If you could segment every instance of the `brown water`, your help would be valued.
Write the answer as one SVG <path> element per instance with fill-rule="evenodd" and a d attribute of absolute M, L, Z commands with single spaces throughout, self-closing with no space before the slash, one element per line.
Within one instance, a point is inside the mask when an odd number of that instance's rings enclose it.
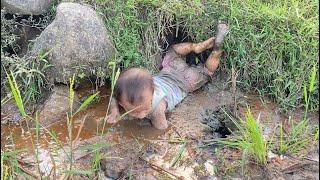
<path fill-rule="evenodd" d="M 84 119 L 84 125 L 79 135 L 79 140 L 85 140 L 100 135 L 102 130 L 103 122 L 106 112 L 110 94 L 111 91 L 105 87 L 102 87 L 97 90 L 100 91 L 100 99 L 94 102 L 85 110 L 75 115 L 73 119 L 74 123 L 72 130 L 72 139 L 76 138 L 82 122 Z M 143 141 L 146 139 L 154 139 L 163 134 L 165 131 L 158 130 L 152 127 L 150 122 L 146 119 L 142 120 L 123 120 L 113 125 L 107 124 L 106 125 L 104 133 L 115 132 L 123 138 L 134 138 Z M 4 149 L 10 148 L 14 145 L 15 149 L 24 149 L 31 150 L 32 145 L 30 133 L 33 135 L 34 143 L 36 139 L 35 128 L 30 128 L 29 132 L 25 122 L 19 125 L 1 125 L 1 148 Z M 58 138 L 63 144 L 67 142 L 69 137 L 67 122 L 67 118 L 65 117 L 47 129 L 57 135 Z M 39 137 L 39 147 L 46 148 L 48 144 L 54 141 L 52 137 L 44 130 L 41 130 Z M 94 87 L 88 86 L 77 91 L 81 100 L 87 96 L 95 92 Z"/>

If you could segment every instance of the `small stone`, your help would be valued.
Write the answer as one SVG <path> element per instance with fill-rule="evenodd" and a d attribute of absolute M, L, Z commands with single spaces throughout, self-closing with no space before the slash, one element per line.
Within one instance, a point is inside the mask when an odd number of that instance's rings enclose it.
<path fill-rule="evenodd" d="M 215 175 L 214 168 L 212 160 L 207 160 L 204 164 L 206 170 L 211 176 Z"/>
<path fill-rule="evenodd" d="M 268 154 L 268 159 L 272 160 L 273 159 L 277 158 L 279 156 L 273 153 L 274 152 L 269 151 Z"/>

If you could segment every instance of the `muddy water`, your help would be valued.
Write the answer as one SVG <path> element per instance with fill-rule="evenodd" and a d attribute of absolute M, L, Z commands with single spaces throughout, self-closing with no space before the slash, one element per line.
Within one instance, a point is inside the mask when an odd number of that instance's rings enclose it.
<path fill-rule="evenodd" d="M 101 134 L 103 124 L 103 120 L 105 116 L 111 90 L 104 87 L 102 87 L 97 90 L 100 91 L 100 96 L 98 100 L 94 102 L 85 110 L 74 116 L 73 120 L 74 124 L 72 130 L 72 139 L 75 139 L 79 131 L 82 121 L 84 121 L 84 125 L 78 137 L 79 140 L 86 140 Z M 107 124 L 106 125 L 104 133 L 112 133 L 116 132 L 119 137 L 126 138 L 134 138 L 142 142 L 146 139 L 154 139 L 166 132 L 152 128 L 150 121 L 146 119 L 142 120 L 131 120 L 125 119 L 113 125 Z M 31 150 L 32 146 L 30 132 L 33 136 L 34 142 L 36 142 L 36 137 L 35 128 L 30 128 L 29 132 L 26 123 L 22 123 L 19 125 L 1 125 L 1 148 L 4 149 L 11 148 L 13 143 L 15 149 L 24 149 Z M 56 135 L 59 140 L 63 144 L 67 142 L 69 136 L 67 122 L 67 118 L 65 117 L 56 123 L 47 128 Z M 45 148 L 55 140 L 44 130 L 42 129 L 39 134 L 39 147 Z M 77 91 L 77 92 L 82 100 L 89 95 L 96 92 L 94 86 L 86 86 Z"/>

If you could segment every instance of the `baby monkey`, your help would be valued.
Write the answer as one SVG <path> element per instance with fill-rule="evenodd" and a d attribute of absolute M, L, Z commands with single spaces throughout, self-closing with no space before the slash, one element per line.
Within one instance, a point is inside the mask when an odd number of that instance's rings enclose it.
<path fill-rule="evenodd" d="M 115 88 L 115 92 L 111 102 L 111 112 L 107 119 L 108 124 L 117 122 L 120 114 L 118 105 L 124 108 L 125 111 L 129 111 L 128 115 L 137 118 L 141 119 L 146 117 L 150 117 L 152 125 L 158 129 L 165 129 L 168 127 L 168 123 L 166 119 L 165 113 L 170 111 L 187 96 L 188 93 L 196 90 L 205 84 L 218 67 L 223 50 L 221 49 L 224 39 L 224 38 L 228 31 L 228 26 L 223 23 L 218 23 L 218 32 L 216 37 L 212 37 L 200 43 L 180 43 L 171 46 L 162 60 L 162 67 L 161 72 L 153 76 L 146 69 L 131 68 L 123 72 L 118 79 Z M 191 52 L 200 53 L 213 47 L 213 50 L 205 63 L 205 66 L 201 65 L 194 67 L 190 67 L 186 62 L 185 56 Z"/>

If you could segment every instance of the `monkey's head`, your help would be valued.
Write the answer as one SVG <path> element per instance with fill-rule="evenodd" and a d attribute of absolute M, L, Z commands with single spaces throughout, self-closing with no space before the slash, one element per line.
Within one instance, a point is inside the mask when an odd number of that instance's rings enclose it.
<path fill-rule="evenodd" d="M 130 111 L 129 116 L 141 119 L 146 117 L 150 113 L 152 109 L 152 101 L 154 89 L 154 85 L 152 76 L 147 70 L 136 68 L 132 68 L 123 72 L 119 77 L 115 86 L 115 97 L 121 107 L 122 106 L 126 111 Z"/>

